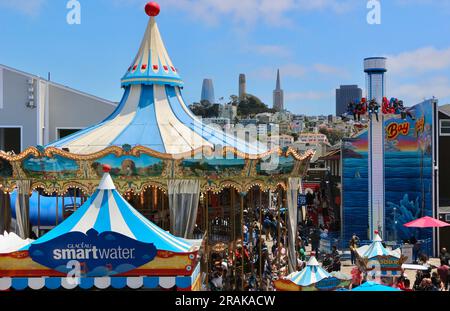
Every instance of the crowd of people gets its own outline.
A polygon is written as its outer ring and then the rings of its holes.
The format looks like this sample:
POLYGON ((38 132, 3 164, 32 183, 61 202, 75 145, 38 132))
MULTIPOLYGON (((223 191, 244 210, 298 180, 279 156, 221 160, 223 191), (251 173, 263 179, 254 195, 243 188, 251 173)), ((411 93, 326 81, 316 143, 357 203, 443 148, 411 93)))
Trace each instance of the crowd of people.
POLYGON ((396 98, 391 98, 389 101, 385 96, 382 100, 381 106, 375 99, 369 101, 365 98, 355 100, 351 101, 347 104, 347 111, 344 115, 344 117, 353 116, 353 120, 360 122, 363 115, 368 114, 370 121, 374 115, 377 121, 379 123, 379 117, 380 107, 383 114, 400 114, 404 120, 408 116, 413 120, 415 119, 411 111, 407 109, 404 105, 403 101, 396 98))
MULTIPOLYGON (((263 290, 268 291, 273 290, 273 281, 286 277, 289 273, 288 252, 287 248, 288 244, 285 209, 279 211, 264 209, 261 222, 254 220, 245 213, 242 229, 243 240, 238 238, 235 243, 231 242, 220 249, 213 249, 210 260, 211 265, 209 275, 209 287, 211 291, 236 290, 263 290)), ((328 229, 322 225, 318 226, 314 225, 310 217, 298 224, 296 244, 297 260, 297 271, 304 269, 307 261, 307 246, 311 246, 311 250, 322 263, 325 269, 330 272, 341 270, 340 254, 335 246, 330 252, 321 254, 320 249, 320 240, 328 235, 328 229)))
POLYGON ((403 275, 397 279, 394 286, 406 291, 448 291, 449 287, 449 260, 450 256, 445 248, 441 249, 440 262, 440 266, 435 266, 429 262, 429 258, 425 254, 421 254, 417 263, 427 268, 425 270, 417 270, 413 284, 405 275, 403 275))
MULTIPOLYGON (((211 247, 208 260, 208 289, 214 291, 255 291, 259 290, 268 291, 274 290, 274 281, 284 278, 289 275, 288 234, 287 222, 288 218, 287 209, 279 206, 275 199, 270 208, 257 206, 252 210, 243 210, 242 223, 234 226, 228 240, 222 241, 211 247)), ((343 254, 350 250, 350 259, 347 265, 352 266, 350 288, 354 288, 367 281, 367 277, 359 270, 357 260, 358 256, 357 251, 361 243, 360 238, 354 233, 347 245, 338 243, 346 249, 340 249, 331 242, 328 224, 320 222, 318 218, 307 213, 304 220, 298 222, 295 248, 297 261, 296 270, 300 271, 305 268, 310 256, 314 255, 326 271, 330 272, 342 270, 343 265, 341 261, 343 254)), ((396 279, 394 284, 386 282, 390 286, 394 286, 406 291, 412 290, 417 291, 448 290, 449 274, 449 255, 446 249, 442 249, 440 258, 441 263, 438 267, 430 264, 427 256, 420 251, 419 242, 412 236, 408 243, 414 245, 413 252, 413 262, 429 268, 425 270, 418 270, 415 276, 415 280, 408 278, 409 271, 403 271, 402 276, 396 279)))

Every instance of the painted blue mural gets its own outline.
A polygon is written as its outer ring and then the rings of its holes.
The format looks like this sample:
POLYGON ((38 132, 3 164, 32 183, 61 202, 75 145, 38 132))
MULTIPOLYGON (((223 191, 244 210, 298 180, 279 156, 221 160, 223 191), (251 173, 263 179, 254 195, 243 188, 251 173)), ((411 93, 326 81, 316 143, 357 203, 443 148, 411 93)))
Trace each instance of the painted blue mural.
POLYGON ((343 236, 345 240, 350 240, 354 233, 361 239, 366 240, 368 237, 368 151, 368 137, 367 130, 356 138, 344 140, 342 146, 342 164, 343 168, 342 185, 342 222, 343 236))
MULTIPOLYGON (((413 229, 405 228, 402 224, 421 217, 432 215, 433 171, 433 114, 434 104, 430 101, 426 101, 411 108, 413 119, 391 118, 385 121, 385 223, 386 235, 383 239, 397 241, 409 239, 414 236, 417 240, 431 238, 431 230, 425 229, 413 229)), ((350 240, 354 232, 362 239, 368 239, 368 134, 366 130, 357 137, 350 139, 344 140, 342 148, 342 163, 343 167, 342 188, 343 203, 342 218, 342 231, 344 240, 350 240)))
POLYGON ((403 224, 424 216, 432 216, 433 170, 433 105, 430 100, 413 107, 412 112, 415 119, 406 121, 401 119, 390 119, 385 122, 386 133, 385 138, 385 178, 386 182, 385 197, 385 221, 387 240, 403 240, 410 239, 413 235, 418 239, 424 239, 431 238, 432 231, 427 229, 410 229, 403 226, 403 224), (403 134, 397 127, 403 124, 409 128, 403 134))

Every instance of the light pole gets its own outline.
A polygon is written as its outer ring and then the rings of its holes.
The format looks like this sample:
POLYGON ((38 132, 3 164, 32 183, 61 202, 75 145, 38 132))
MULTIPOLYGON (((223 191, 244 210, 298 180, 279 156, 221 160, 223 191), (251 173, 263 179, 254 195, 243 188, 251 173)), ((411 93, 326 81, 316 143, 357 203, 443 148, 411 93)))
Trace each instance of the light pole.
POLYGON ((394 239, 397 243, 397 225, 396 214, 397 208, 395 207, 393 208, 394 214, 394 239))

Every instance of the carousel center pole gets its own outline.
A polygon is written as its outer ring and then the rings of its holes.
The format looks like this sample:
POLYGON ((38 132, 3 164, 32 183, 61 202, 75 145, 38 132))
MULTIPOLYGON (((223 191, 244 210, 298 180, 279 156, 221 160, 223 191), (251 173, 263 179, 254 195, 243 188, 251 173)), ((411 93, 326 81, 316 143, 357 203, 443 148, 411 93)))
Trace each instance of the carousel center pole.
POLYGON ((73 203, 74 213, 77 209, 76 202, 77 193, 77 189, 75 188, 72 190, 74 191, 73 196, 73 203))
POLYGON ((244 207, 244 203, 245 193, 241 193, 240 198, 240 209, 241 229, 241 243, 242 247, 241 256, 242 267, 241 280, 241 290, 244 290, 244 283, 245 271, 244 267, 245 257, 245 251, 244 236, 244 232, 243 228, 245 224, 244 225, 243 213, 244 207))
POLYGON ((280 270, 281 264, 281 256, 280 251, 281 233, 281 223, 280 225, 281 217, 280 213, 281 207, 281 199, 280 188, 277 192, 277 263, 278 271, 280 270))
POLYGON ((209 284, 209 273, 210 269, 209 258, 209 243, 208 239, 209 233, 209 201, 208 199, 209 193, 207 190, 204 196, 204 215, 205 225, 204 230, 205 228, 205 252, 206 272, 206 284, 209 284))
MULTIPOLYGON (((235 206, 235 190, 234 188, 230 188, 231 196, 231 215, 230 219, 233 221, 231 221, 232 229, 232 245, 236 246, 236 227, 235 206)), ((233 247, 232 259, 233 261, 233 282, 234 288, 232 289, 236 289, 237 285, 237 275, 235 255, 235 251, 236 247, 233 247)))
POLYGON ((249 193, 249 201, 248 208, 249 226, 248 230, 249 234, 249 256, 251 271, 251 276, 253 279, 254 275, 254 265, 253 261, 254 257, 254 248, 253 227, 254 213, 255 205, 253 205, 253 197, 254 188, 252 188, 249 193))
POLYGON ((259 192, 259 236, 258 234, 259 240, 259 278, 261 287, 262 289, 262 232, 263 228, 262 223, 263 222, 262 217, 262 191, 260 187, 259 192))
POLYGON ((40 191, 38 191, 38 220, 37 218, 38 224, 38 232, 37 236, 40 237, 40 229, 41 225, 40 227, 41 219, 41 212, 40 208, 41 210, 40 202, 41 198, 40 191))
POLYGON ((55 224, 57 227, 59 220, 59 195, 57 191, 56 194, 56 215, 55 224))

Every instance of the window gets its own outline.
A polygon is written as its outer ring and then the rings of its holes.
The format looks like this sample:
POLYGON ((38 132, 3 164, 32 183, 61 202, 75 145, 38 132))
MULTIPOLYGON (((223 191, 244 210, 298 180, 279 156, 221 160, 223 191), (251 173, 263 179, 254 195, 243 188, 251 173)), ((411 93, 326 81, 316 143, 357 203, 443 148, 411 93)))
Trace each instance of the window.
POLYGON ((1 128, 0 126, 0 150, 7 152, 13 151, 14 153, 19 154, 21 151, 22 146, 21 137, 21 128, 1 128))
POLYGON ((450 136, 450 120, 440 120, 440 135, 443 136, 450 136))
POLYGON ((81 129, 58 129, 58 139, 61 139, 68 136, 73 134, 79 131, 81 129))

